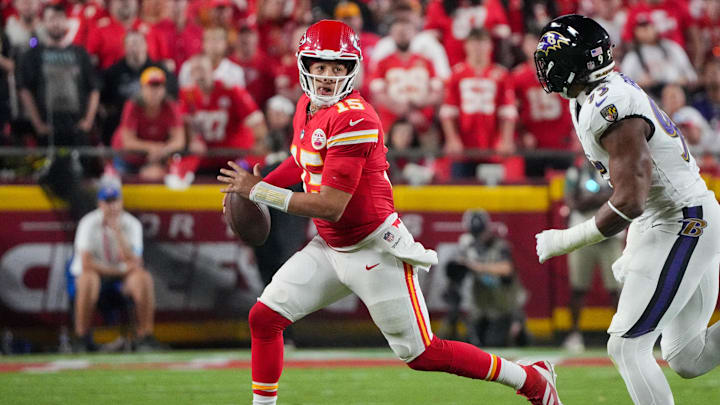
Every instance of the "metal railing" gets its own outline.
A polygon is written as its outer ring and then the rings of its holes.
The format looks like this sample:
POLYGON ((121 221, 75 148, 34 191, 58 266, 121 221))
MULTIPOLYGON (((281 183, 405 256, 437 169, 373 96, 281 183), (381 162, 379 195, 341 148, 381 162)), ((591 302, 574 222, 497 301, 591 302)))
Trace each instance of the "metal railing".
MULTIPOLYGON (((107 158, 144 154, 142 151, 117 150, 104 146, 93 147, 88 146, 80 147, 0 147, 0 157, 51 156, 59 151, 72 151, 82 156, 107 158)), ((542 149, 533 149, 531 150, 519 150, 511 156, 518 156, 528 158, 564 159, 571 158, 579 154, 579 152, 568 150, 542 149)), ((436 158, 448 156, 442 150, 426 150, 417 148, 401 151, 389 149, 387 159, 408 158, 414 159, 431 157, 436 158)), ((225 148, 210 148, 201 156, 210 157, 224 157, 235 158, 248 156, 252 154, 248 149, 225 148)), ((449 156, 453 158, 475 158, 479 159, 499 156, 495 151, 486 149, 465 149, 462 154, 449 156)), ((183 155, 191 154, 187 152, 177 152, 183 155)))

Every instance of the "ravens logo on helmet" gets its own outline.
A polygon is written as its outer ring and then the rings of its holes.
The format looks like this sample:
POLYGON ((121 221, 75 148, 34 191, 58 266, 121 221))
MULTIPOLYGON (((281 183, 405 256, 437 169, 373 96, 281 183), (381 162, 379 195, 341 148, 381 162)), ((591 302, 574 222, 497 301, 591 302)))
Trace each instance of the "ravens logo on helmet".
POLYGON ((559 17, 553 20, 544 27, 541 33, 541 37, 534 55, 538 79, 546 92, 556 92, 567 98, 571 98, 567 92, 573 84, 583 85, 592 83, 600 80, 612 71, 614 64, 612 53, 612 44, 609 36, 605 29, 592 19, 581 15, 572 14, 559 17))

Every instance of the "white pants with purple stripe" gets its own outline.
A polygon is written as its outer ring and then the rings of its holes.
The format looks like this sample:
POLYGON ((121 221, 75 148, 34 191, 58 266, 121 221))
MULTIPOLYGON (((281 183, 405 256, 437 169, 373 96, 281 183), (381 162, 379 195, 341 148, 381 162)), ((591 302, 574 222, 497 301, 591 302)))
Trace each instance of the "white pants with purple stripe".
POLYGON ((664 359, 670 358, 686 345, 688 341, 707 326, 716 304, 718 296, 718 268, 720 261, 720 207, 714 199, 707 199, 703 204, 678 211, 677 217, 632 224, 629 229, 627 245, 616 265, 623 267, 614 271, 623 273, 625 277, 617 311, 608 330, 608 334, 631 338, 641 336, 653 331, 663 332, 661 344, 664 359))

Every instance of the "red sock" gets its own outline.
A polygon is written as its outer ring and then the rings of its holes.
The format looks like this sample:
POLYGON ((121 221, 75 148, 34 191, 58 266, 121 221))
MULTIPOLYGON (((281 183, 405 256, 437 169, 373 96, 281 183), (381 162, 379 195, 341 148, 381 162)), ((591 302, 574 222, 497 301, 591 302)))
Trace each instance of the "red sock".
POLYGON ((412 369, 424 371, 441 371, 475 379, 481 379, 491 381, 495 381, 500 373, 502 362, 500 358, 484 351, 475 346, 461 342, 441 339, 434 337, 431 343, 421 355, 408 364, 412 369))
POLYGON ((264 396, 276 396, 278 382, 282 371, 284 346, 282 332, 292 322, 258 301, 252 308, 249 315, 249 324, 251 332, 251 356, 253 393, 264 396))

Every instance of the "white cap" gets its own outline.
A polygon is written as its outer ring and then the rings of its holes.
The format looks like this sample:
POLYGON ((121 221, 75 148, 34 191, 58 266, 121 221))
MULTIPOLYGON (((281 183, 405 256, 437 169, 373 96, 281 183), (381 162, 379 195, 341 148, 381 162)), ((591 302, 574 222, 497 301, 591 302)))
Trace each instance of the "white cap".
POLYGON ((267 108, 274 110, 279 111, 288 115, 292 115, 294 113, 295 107, 293 103, 287 98, 281 95, 276 95, 267 100, 267 108))

